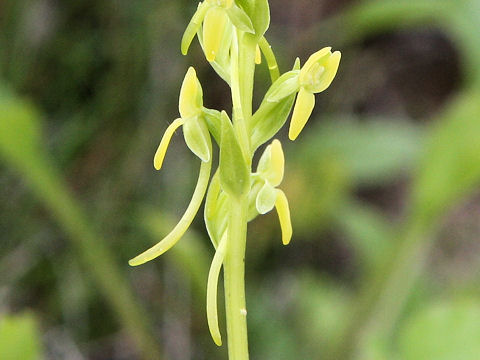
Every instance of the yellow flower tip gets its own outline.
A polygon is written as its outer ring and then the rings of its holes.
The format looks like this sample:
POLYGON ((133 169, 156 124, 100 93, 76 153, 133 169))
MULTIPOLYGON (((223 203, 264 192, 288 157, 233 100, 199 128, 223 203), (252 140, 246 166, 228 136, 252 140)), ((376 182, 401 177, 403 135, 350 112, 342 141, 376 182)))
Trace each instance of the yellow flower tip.
POLYGON ((291 222, 289 206, 286 196, 283 191, 277 189, 277 197, 275 205, 279 219, 281 229, 282 233, 282 243, 287 246, 291 240, 293 232, 291 222))
POLYGON ((284 165, 285 161, 282 146, 279 140, 275 139, 271 145, 271 161, 272 173, 274 176, 270 179, 271 185, 275 187, 279 185, 283 179, 284 173, 284 165))
POLYGON ((326 47, 312 55, 301 69, 299 79, 301 85, 313 93, 317 93, 325 90, 330 85, 334 78, 338 69, 341 56, 340 51, 331 52, 331 47, 326 47))
POLYGON ((203 26, 203 31, 204 49, 206 58, 210 62, 214 61, 219 51, 221 45, 224 32, 228 20, 228 16, 226 13, 224 8, 218 6, 210 9, 207 13, 204 19, 203 26))
POLYGON ((297 98, 294 109, 291 121, 288 135, 290 140, 295 140, 298 136, 306 124, 313 110, 315 103, 315 98, 314 94, 302 87, 299 92, 297 98))
POLYGON ((160 170, 163 164, 166 152, 172 137, 174 133, 178 128, 184 124, 184 119, 178 118, 169 125, 166 130, 164 134, 157 150, 154 157, 154 166, 156 170, 160 170))
POLYGON ((218 346, 221 347, 222 345, 222 340, 220 335, 218 338, 213 338, 214 343, 218 346))
POLYGON ((193 117, 201 111, 203 104, 203 96, 202 89, 197 77, 195 69, 190 66, 184 78, 180 92, 179 101, 179 111, 182 117, 182 118, 186 118, 193 117))
POLYGON ((259 63, 260 65, 262 60, 260 48, 258 44, 257 44, 256 48, 255 57, 255 62, 258 66, 259 63))
POLYGON ((207 61, 210 62, 216 61, 215 60, 216 56, 216 52, 212 50, 213 51, 207 52, 205 53, 207 61))

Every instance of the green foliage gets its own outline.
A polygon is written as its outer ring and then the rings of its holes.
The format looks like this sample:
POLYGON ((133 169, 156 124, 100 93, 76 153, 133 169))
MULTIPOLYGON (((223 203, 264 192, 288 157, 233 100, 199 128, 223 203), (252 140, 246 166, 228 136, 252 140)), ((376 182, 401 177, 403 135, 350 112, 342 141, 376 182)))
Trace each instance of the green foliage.
POLYGON ((408 317, 400 332, 398 342, 400 358, 406 360, 427 360, 431 359, 446 360, 476 360, 480 351, 480 339, 478 335, 480 331, 480 303, 474 299, 465 299, 450 301, 440 301, 427 304, 408 317))
POLYGON ((12 95, 4 88, 0 88, 0 109, 2 109, 0 125, 0 154, 8 161, 25 168, 35 166, 37 161, 41 160, 42 155, 40 130, 40 126, 38 122, 38 115, 31 104, 16 98, 12 95))
POLYGON ((30 313, 24 313, 17 315, 2 315, 0 318, 0 358, 8 360, 39 360, 44 358, 41 343, 40 332, 38 328, 36 318, 30 313))
POLYGON ((479 119, 480 109, 480 95, 476 92, 464 94, 452 104, 430 134, 423 159, 420 163, 413 195, 414 216, 419 220, 429 223, 441 215, 446 209, 473 192, 480 183, 480 143, 479 139, 480 133, 480 123, 479 119))

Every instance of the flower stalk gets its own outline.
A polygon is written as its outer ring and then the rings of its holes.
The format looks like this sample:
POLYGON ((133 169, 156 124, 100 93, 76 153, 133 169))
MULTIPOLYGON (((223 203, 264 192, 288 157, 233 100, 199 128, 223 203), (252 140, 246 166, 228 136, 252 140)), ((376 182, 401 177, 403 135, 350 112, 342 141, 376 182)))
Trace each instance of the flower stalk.
POLYGON ((129 262, 133 266, 152 260, 172 247, 187 230, 205 197, 204 221, 211 241, 216 250, 208 276, 207 293, 207 321, 214 343, 222 345, 221 332, 218 325, 217 302, 218 278, 223 267, 224 277, 228 352, 230 360, 248 360, 247 313, 245 293, 245 257, 248 222, 276 208, 279 219, 283 244, 287 245, 293 235, 287 196, 279 188, 284 174, 284 156, 280 141, 276 139, 266 147, 254 172, 252 162, 255 152, 281 129, 294 107, 289 136, 292 141, 300 134, 312 112, 316 93, 323 91, 330 85, 338 69, 341 54, 326 47, 311 56, 302 68, 298 58, 292 70, 281 75, 273 50, 264 35, 269 26, 270 17, 268 0, 206 0, 200 3, 182 38, 181 51, 185 56, 193 40, 197 36, 207 61, 222 79, 230 86, 233 107, 231 119, 227 112, 204 108, 203 103, 203 90, 192 66, 188 70, 181 88, 179 102, 180 117, 167 128, 154 159, 154 168, 160 169, 173 133, 182 126, 186 145, 201 161, 200 175, 191 201, 179 224, 164 239, 129 262), (254 78, 256 66, 260 64, 264 56, 272 82, 259 108, 254 113, 252 105, 254 78), (219 146, 220 152, 218 167, 210 180, 212 161, 212 136, 219 146))

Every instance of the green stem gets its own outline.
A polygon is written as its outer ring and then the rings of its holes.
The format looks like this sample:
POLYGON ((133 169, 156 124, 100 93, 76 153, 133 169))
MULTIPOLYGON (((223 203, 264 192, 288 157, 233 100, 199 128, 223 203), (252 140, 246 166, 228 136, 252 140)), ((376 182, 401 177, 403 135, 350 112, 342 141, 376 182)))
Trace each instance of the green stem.
MULTIPOLYGON (((245 258, 248 208, 248 197, 246 193, 237 198, 231 198, 231 203, 227 233, 228 239, 224 263, 225 304, 226 308, 228 346, 229 360, 249 360, 248 345, 245 292, 245 258)), ((252 113, 253 80, 255 69, 255 57, 256 43, 253 37, 238 30, 234 30, 231 53, 231 85, 233 109, 233 125, 246 162, 251 168, 252 158, 248 126, 252 113)))
POLYGON ((225 296, 227 327, 229 360, 248 360, 248 343, 247 332, 245 290, 244 271, 245 273, 245 259, 247 220, 248 198, 244 196, 239 199, 232 198, 229 219, 227 250, 224 262, 224 278, 225 296))

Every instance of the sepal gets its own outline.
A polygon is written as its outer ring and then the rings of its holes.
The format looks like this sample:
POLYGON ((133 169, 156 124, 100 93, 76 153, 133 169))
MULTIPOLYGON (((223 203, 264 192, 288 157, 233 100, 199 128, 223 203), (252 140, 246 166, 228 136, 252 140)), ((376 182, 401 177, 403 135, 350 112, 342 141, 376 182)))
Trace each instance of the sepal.
POLYGON ((198 30, 199 30, 207 12, 211 7, 212 5, 206 1, 198 4, 197 9, 189 23, 183 35, 181 42, 181 51, 183 55, 187 54, 192 41, 196 34, 198 30))
POLYGON ((181 117, 185 119, 193 117, 198 115, 202 111, 203 107, 203 93, 201 85, 196 75, 196 71, 193 67, 189 67, 184 79, 182 85, 180 92, 179 101, 179 110, 181 117))

